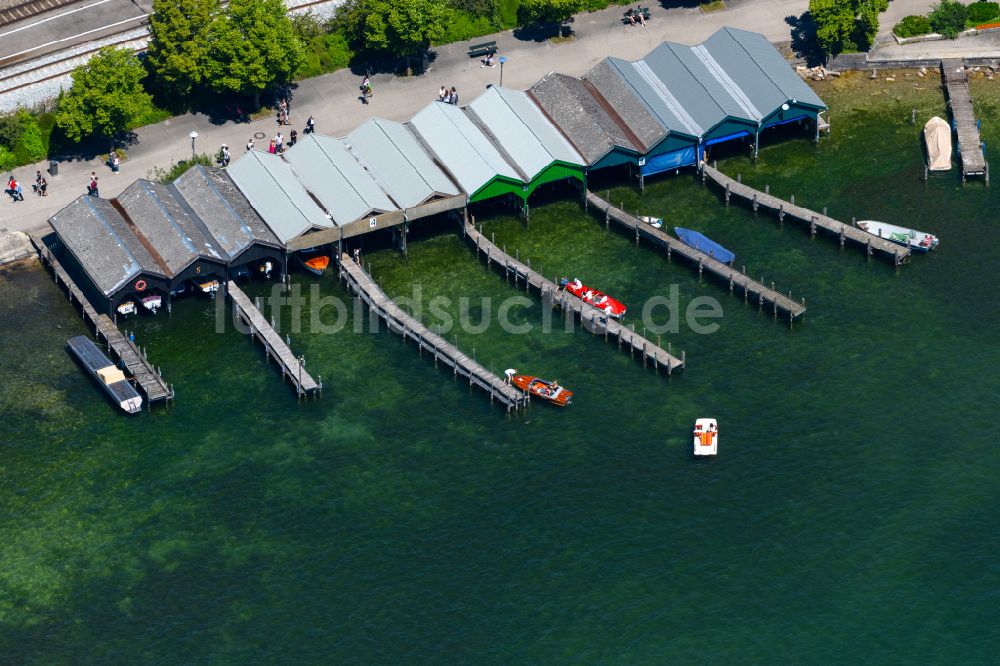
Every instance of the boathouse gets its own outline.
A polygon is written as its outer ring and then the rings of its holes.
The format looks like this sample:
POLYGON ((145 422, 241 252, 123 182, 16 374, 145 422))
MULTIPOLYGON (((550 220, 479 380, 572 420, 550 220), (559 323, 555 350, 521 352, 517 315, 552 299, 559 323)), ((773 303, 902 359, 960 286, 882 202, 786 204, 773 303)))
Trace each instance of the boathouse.
POLYGON ((276 266, 285 266, 285 254, 282 245, 231 180, 224 170, 216 168, 208 168, 198 165, 187 171, 170 186, 177 191, 184 203, 204 225, 220 250, 228 256, 227 265, 230 270, 246 266, 260 267, 268 260, 276 266))
POLYGON ((575 179, 583 185, 585 161, 573 146, 545 116, 526 93, 494 86, 478 97, 466 108, 466 112, 484 134, 489 137, 508 162, 515 167, 526 186, 522 190, 525 201, 538 186, 546 183, 568 179, 575 179))
POLYGON ((133 228, 110 201, 86 195, 81 196, 51 217, 49 222, 59 238, 52 248, 58 253, 71 271, 83 273, 89 279, 81 287, 98 310, 103 306, 107 312, 112 312, 121 302, 138 294, 153 292, 169 294, 172 279, 169 270, 150 243, 133 228))
POLYGON ((511 194, 524 202, 527 185, 511 164, 503 157, 497 147, 460 107, 438 102, 432 102, 413 117, 409 124, 429 154, 442 166, 467 195, 469 203, 511 194))

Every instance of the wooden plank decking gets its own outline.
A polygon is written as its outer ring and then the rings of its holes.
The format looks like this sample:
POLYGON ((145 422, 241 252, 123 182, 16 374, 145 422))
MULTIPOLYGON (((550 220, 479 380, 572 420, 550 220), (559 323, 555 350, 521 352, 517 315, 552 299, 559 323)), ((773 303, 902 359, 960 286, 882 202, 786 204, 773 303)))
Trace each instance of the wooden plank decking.
POLYGON ((251 336, 260 339, 264 345, 267 357, 273 357, 278 363, 281 369, 283 379, 287 377, 295 388, 299 397, 322 390, 322 384, 313 379, 304 366, 304 359, 295 356, 288 346, 246 294, 232 281, 228 281, 227 289, 232 302, 235 313, 248 325, 251 336))
POLYGON ((56 283, 66 286, 68 299, 81 305, 83 319, 94 327, 95 335, 104 341, 146 396, 150 403, 159 400, 172 400, 174 396, 173 388, 163 378, 160 372, 150 364, 145 352, 119 330, 116 324, 106 314, 99 314, 41 238, 30 236, 44 264, 52 270, 56 283))
POLYGON ((782 311, 792 320, 804 314, 806 310, 804 302, 796 302, 791 298, 749 277, 742 272, 674 238, 616 207, 592 192, 587 191, 587 203, 604 213, 606 222, 613 220, 634 232, 637 240, 641 237, 658 246, 665 248, 668 260, 674 253, 697 265, 700 278, 704 270, 728 282, 731 294, 735 286, 739 287, 747 298, 752 293, 760 306, 768 305, 776 315, 782 311))
POLYGON ((958 138, 958 146, 961 159, 962 178, 973 175, 983 175, 987 184, 989 180, 988 164, 983 151, 979 128, 975 115, 964 62, 960 59, 943 59, 941 63, 942 77, 947 93, 948 101, 958 138))
POLYGON ((526 289, 533 288, 539 291, 544 301, 578 317, 593 334, 615 337, 620 350, 624 345, 631 355, 639 352, 645 366, 649 361, 655 369, 664 367, 670 375, 673 370, 683 368, 686 362, 684 353, 680 359, 616 320, 606 317, 604 313, 565 291, 526 264, 508 255, 472 225, 463 223, 463 234, 469 241, 474 242, 477 254, 484 253, 488 265, 495 264, 503 269, 506 275, 513 275, 515 283, 523 279, 526 289))
POLYGON ((844 223, 817 212, 773 196, 768 192, 762 192, 731 178, 714 167, 703 163, 701 168, 703 179, 707 178, 725 189, 725 200, 728 205, 731 196, 735 196, 748 200, 755 212, 759 206, 774 210, 782 221, 786 215, 809 224, 811 232, 814 236, 816 228, 822 228, 839 237, 842 248, 846 240, 850 240, 865 248, 869 255, 876 250, 893 259, 896 265, 903 263, 910 255, 910 249, 864 231, 859 228, 844 223))
POLYGON ((401 335, 404 341, 409 338, 416 342, 421 352, 425 350, 433 355, 435 366, 440 362, 452 368, 454 377, 467 377, 471 386, 477 386, 490 395, 491 404, 495 399, 505 406, 508 412, 520 409, 528 404, 527 396, 473 359, 464 354, 440 335, 431 331, 419 321, 403 310, 391 300, 365 271, 345 254, 340 261, 340 276, 347 284, 370 309, 385 321, 389 330, 401 335))

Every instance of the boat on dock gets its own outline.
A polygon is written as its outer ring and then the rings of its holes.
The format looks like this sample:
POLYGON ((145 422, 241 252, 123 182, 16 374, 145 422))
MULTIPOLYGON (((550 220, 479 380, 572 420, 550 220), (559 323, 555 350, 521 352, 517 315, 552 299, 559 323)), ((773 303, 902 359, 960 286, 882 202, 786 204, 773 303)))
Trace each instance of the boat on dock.
POLYGON ((675 227, 675 232, 680 240, 689 246, 704 253, 725 264, 731 264, 734 260, 736 255, 716 242, 710 239, 699 232, 681 227, 675 227))
POLYGON ((571 401, 573 393, 561 386, 556 382, 543 379, 534 376, 517 374, 516 369, 506 369, 505 374, 508 382, 519 389, 561 407, 567 406, 571 401))
POLYGON ((616 319, 623 317, 627 310, 626 306, 619 301, 599 291, 593 289, 584 284, 577 278, 571 281, 567 278, 562 278, 560 284, 565 290, 609 316, 616 319))
POLYGON ((927 164, 929 171, 950 171, 952 167, 951 157, 953 152, 952 145, 952 129, 946 120, 936 116, 930 119, 925 125, 923 133, 927 151, 927 164))
POLYGON ((306 250, 301 252, 297 255, 297 259, 307 271, 318 277, 323 275, 330 265, 330 257, 317 251, 310 251, 306 250))
POLYGON ((932 234, 882 222, 871 220, 865 220, 857 222, 857 227, 871 234, 890 241, 894 243, 908 247, 913 251, 925 253, 937 247, 940 240, 932 234))
POLYGON ((656 229, 660 229, 663 224, 662 218, 653 217, 649 216, 640 216, 639 219, 643 222, 647 224, 656 229))
POLYGON ((694 455, 699 456, 713 456, 717 454, 718 443, 719 435, 717 421, 713 418, 698 418, 696 422, 693 433, 694 445, 694 455))
POLYGON ((142 397, 134 387, 130 384, 121 370, 114 365, 95 343, 85 336, 76 336, 68 340, 67 344, 70 351, 73 355, 90 373, 104 390, 121 409, 130 414, 141 411, 142 403, 142 397))

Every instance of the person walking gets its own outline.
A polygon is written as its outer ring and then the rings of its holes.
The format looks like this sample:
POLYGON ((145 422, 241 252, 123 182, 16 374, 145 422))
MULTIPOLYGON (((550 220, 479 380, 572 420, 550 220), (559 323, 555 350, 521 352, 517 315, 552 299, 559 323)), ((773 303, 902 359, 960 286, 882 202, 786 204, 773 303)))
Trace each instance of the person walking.
POLYGON ((362 99, 363 103, 367 104, 370 99, 373 95, 372 85, 369 78, 367 74, 366 74, 363 79, 361 86, 362 95, 362 99))
POLYGON ((453 105, 458 105, 459 99, 457 91, 455 87, 453 86, 450 91, 448 102, 453 105))
POLYGON ((274 139, 271 139, 269 142, 268 152, 271 154, 275 154, 276 150, 276 148, 274 139))
POLYGON ((222 166, 226 167, 229 165, 231 158, 228 146, 227 144, 222 144, 221 149, 221 158, 222 166))
POLYGON ((254 139, 252 136, 248 141, 246 145, 246 151, 250 151, 253 150, 254 146, 254 139))
POLYGON ((315 119, 313 115, 310 115, 307 120, 305 132, 311 134, 315 132, 315 119))
POLYGON ((36 174, 35 181, 33 185, 33 191, 37 196, 42 196, 41 185, 43 178, 40 170, 36 170, 36 174))
POLYGON ((46 177, 42 176, 38 184, 39 196, 47 196, 47 182, 46 177))
POLYGON ((111 157, 110 162, 110 166, 113 174, 118 174, 120 169, 120 159, 116 152, 113 151, 111 157))
POLYGON ((91 175, 91 180, 88 186, 88 195, 95 197, 99 196, 98 178, 93 171, 91 175))
POLYGON ((295 145, 297 141, 297 131, 293 128, 290 133, 289 141, 289 145, 290 147, 295 145))
POLYGON ((448 90, 443 84, 440 88, 438 95, 438 100, 436 101, 443 102, 447 102, 449 94, 448 95, 448 90))
POLYGON ((274 138, 275 148, 275 152, 279 153, 283 152, 284 146, 284 141, 281 132, 278 132, 274 138))

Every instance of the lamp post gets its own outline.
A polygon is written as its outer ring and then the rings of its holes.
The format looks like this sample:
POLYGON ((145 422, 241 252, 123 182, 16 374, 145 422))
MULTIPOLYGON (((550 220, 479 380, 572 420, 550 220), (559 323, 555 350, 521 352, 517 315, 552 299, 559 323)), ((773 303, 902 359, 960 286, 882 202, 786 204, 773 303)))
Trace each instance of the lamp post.
POLYGON ((499 84, 502 88, 503 72, 503 68, 504 64, 507 60, 506 56, 499 56, 500 70, 500 80, 499 84))
POLYGON ((194 159, 196 155, 195 145, 195 141, 198 136, 198 132, 193 130, 188 134, 191 140, 192 150, 192 159, 194 159))

